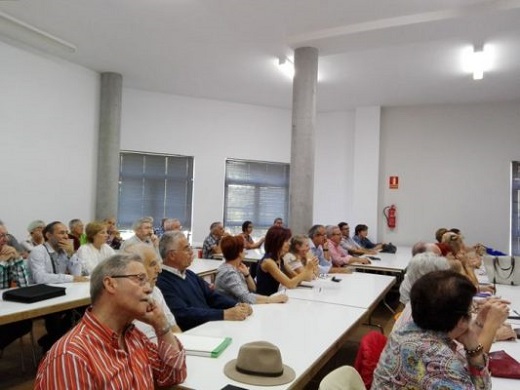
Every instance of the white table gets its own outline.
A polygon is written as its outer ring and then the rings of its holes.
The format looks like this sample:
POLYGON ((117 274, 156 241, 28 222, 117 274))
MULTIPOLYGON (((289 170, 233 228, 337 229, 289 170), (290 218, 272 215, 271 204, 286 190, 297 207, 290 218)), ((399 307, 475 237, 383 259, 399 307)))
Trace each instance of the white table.
POLYGON ((355 272, 351 274, 334 274, 334 277, 340 279, 340 282, 333 282, 328 278, 324 280, 319 278, 316 282, 316 286, 312 288, 306 287, 300 287, 293 289, 288 289, 284 292, 292 299, 300 299, 342 305, 351 306, 371 310, 376 306, 395 283, 396 280, 394 276, 355 272))
POLYGON ((375 271, 382 271, 399 274, 404 273, 412 257, 411 252, 411 247, 405 246, 398 246, 395 254, 381 252, 373 256, 381 259, 379 260, 371 260, 371 264, 353 264, 352 266, 358 270, 375 271))
POLYGON ((90 304, 90 283, 85 282, 79 283, 67 283, 56 285, 57 286, 66 287, 66 295, 37 302, 33 303, 21 303, 1 300, 2 292, 6 290, 0 291, 0 325, 4 324, 37 317, 53 313, 88 305, 90 304))
POLYGON ((183 386, 195 389, 219 389, 230 383, 248 389, 266 389, 266 387, 247 385, 229 379, 223 372, 224 364, 237 357, 240 346, 248 342, 263 340, 277 345, 281 351, 283 362, 295 370, 296 378, 292 383, 279 386, 269 386, 270 390, 278 390, 290 388, 301 389, 337 351, 345 341, 350 330, 359 323, 367 311, 361 308, 295 299, 291 299, 285 304, 274 304, 254 305, 254 314, 244 321, 216 321, 206 323, 187 332, 191 334, 224 337, 232 337, 232 344, 216 359, 203 357, 187 356, 188 377, 183 386))
MULTIPOLYGON (((72 309, 90 304, 90 282, 82 282, 80 283, 72 283, 54 284, 57 286, 66 287, 66 295, 37 302, 33 303, 21 303, 8 301, 4 301, 1 297, 4 290, 0 290, 0 325, 14 322, 26 319, 34 318, 61 311, 72 309)), ((203 277, 209 275, 214 275, 218 267, 222 262, 218 260, 199 259, 195 259, 189 269, 203 277)))

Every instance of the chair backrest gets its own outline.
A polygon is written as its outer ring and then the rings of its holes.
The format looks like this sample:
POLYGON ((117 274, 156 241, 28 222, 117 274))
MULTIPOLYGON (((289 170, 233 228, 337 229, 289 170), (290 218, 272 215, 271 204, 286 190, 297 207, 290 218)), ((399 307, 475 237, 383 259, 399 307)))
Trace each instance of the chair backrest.
POLYGON ((372 331, 362 337, 356 357, 354 366, 361 376, 367 389, 370 389, 372 383, 374 371, 378 363, 381 354, 386 344, 387 340, 386 336, 376 331, 372 331))
POLYGON ((367 390, 360 375, 353 367, 349 366, 342 366, 327 374, 321 381, 319 386, 319 390, 367 390))

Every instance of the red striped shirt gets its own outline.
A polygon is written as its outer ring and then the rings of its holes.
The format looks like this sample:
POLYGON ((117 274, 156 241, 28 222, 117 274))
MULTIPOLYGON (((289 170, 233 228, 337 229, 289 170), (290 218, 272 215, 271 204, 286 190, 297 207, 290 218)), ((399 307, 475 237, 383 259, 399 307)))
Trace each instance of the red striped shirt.
POLYGON ((185 351, 180 343, 180 350, 162 340, 157 345, 148 340, 144 334, 132 325, 125 331, 124 335, 127 351, 121 348, 118 341, 119 335, 98 321, 88 309, 80 323, 54 345, 39 366, 34 389, 154 389, 154 382, 159 386, 169 386, 183 382, 187 374, 185 359, 185 351))

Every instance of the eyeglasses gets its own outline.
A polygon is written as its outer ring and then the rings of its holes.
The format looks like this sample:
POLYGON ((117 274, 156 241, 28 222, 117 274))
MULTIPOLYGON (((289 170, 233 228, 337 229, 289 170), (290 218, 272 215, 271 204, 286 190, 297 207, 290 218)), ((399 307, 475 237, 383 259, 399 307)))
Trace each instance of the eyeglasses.
POLYGON ((8 233, 3 233, 1 234, 0 235, 0 239, 3 238, 4 238, 8 237, 8 233))
POLYGON ((115 278, 126 278, 135 279, 140 286, 144 286, 145 284, 149 283, 149 279, 147 275, 148 274, 142 273, 138 274, 120 275, 112 275, 108 277, 115 278))

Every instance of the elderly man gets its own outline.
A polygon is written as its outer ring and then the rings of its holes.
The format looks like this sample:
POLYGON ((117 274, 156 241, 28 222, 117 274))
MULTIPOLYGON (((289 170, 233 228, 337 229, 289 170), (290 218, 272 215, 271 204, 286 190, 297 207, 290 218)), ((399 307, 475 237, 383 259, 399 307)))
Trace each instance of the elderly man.
POLYGON ((370 264, 370 260, 364 257, 354 257, 349 255, 340 245, 342 234, 339 227, 335 225, 329 225, 326 229, 327 236, 328 242, 328 247, 329 251, 332 261, 333 265, 337 267, 342 267, 357 263, 360 264, 370 264))
POLYGON ((210 259, 214 258, 214 255, 222 253, 220 246, 220 242, 221 238, 225 235, 225 231, 221 222, 213 222, 210 226, 210 235, 205 238, 202 251, 203 258, 210 259))
POLYGON ((319 274, 336 273, 348 273, 351 271, 348 268, 334 267, 332 263, 332 259, 330 255, 329 248, 326 236, 326 230, 324 226, 319 224, 312 226, 308 233, 309 241, 309 246, 311 251, 318 259, 319 274))
POLYGON ((83 222, 79 219, 73 219, 69 221, 69 230, 68 237, 73 240, 74 251, 78 251, 79 247, 87 242, 85 233, 84 232, 84 226, 83 222))
POLYGON ((27 230, 29 234, 26 240, 24 240, 21 244, 25 250, 29 253, 37 246, 44 243, 43 230, 45 226, 44 221, 40 220, 34 220, 28 225, 27 230))
POLYGON ((342 234, 341 240, 340 244, 342 248, 350 254, 356 256, 369 255, 373 255, 377 254, 377 251, 366 249, 360 246, 350 235, 350 228, 347 222, 339 222, 338 226, 342 234))
MULTIPOLYGON (((67 227, 62 223, 58 221, 53 221, 44 228, 43 233, 46 242, 35 247, 31 252, 28 259, 28 264, 33 282, 37 284, 48 283, 86 282, 89 279, 81 275, 82 269, 79 258, 74 253, 74 249, 68 238, 67 231, 67 227)), ((37 341, 45 353, 51 347, 53 343, 69 330, 72 324, 72 313, 68 311, 50 314, 45 317, 45 323, 47 334, 37 341)))
POLYGON ((175 218, 169 218, 164 221, 164 232, 173 231, 180 231, 182 227, 182 226, 179 219, 175 218))
MULTIPOLYGON (((173 314, 167 305, 161 292, 156 285, 158 277, 162 270, 161 268, 162 260, 154 249, 148 245, 144 244, 137 244, 126 248, 125 253, 139 255, 141 258, 145 267, 152 290, 152 296, 156 304, 160 306, 164 312, 173 332, 178 333, 182 331, 177 324, 173 314)), ((146 323, 141 321, 135 321, 136 327, 140 330, 153 342, 157 343, 157 338, 153 327, 146 323)))
POLYGON ((90 290, 92 305, 86 312, 80 323, 70 332, 56 343, 39 366, 34 389, 152 389, 156 386, 169 386, 184 382, 187 373, 184 350, 171 331, 171 326, 163 310, 152 298, 152 291, 146 271, 139 256, 118 254, 111 257, 98 265, 92 273, 90 290), (137 319, 153 327, 158 340, 157 345, 148 340, 142 332, 135 328, 132 322, 137 319))
POLYGON ((187 268, 191 265, 193 258, 193 251, 188 241, 182 232, 168 232, 161 237, 159 248, 163 262, 163 271, 158 278, 157 285, 164 296, 165 300, 175 317, 180 328, 184 331, 209 321, 224 320, 243 320, 253 312, 250 305, 242 303, 237 303, 235 300, 213 291, 204 280, 187 268))
POLYGON ((132 228, 135 234, 127 240, 123 241, 120 248, 123 251, 126 247, 140 243, 142 243, 158 248, 158 244, 159 240, 157 236, 153 232, 153 217, 143 217, 138 220, 133 224, 132 228))

